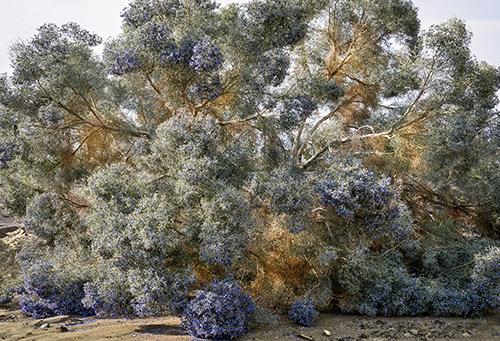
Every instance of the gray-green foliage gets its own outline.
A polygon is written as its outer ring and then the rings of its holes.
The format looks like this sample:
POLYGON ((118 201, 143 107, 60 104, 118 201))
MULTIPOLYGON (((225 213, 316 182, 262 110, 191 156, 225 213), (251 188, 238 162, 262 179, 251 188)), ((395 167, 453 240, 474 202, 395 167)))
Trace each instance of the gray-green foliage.
POLYGON ((235 179, 247 177, 244 173, 247 162, 244 147, 233 142, 224 147, 216 145, 221 133, 219 128, 211 119, 192 119, 174 117, 158 128, 157 137, 150 146, 150 154, 140 156, 144 159, 144 170, 139 171, 123 164, 113 165, 96 173, 89 178, 88 185, 92 206, 87 222, 92 239, 92 251, 96 258, 108 267, 105 284, 98 284, 102 271, 96 271, 94 281, 86 286, 86 305, 99 305, 98 312, 104 314, 134 313, 141 315, 148 315, 179 311, 190 287, 194 283, 192 265, 220 266, 228 270, 238 267, 250 222, 246 200, 239 191, 242 183, 234 183, 235 179), (110 289, 125 293, 121 302, 109 294, 110 289), (228 155, 242 155, 238 159, 229 158, 228 155))
POLYGON ((85 272, 75 283, 86 307, 100 314, 162 314, 183 310, 188 292, 203 282, 234 272, 236 280, 266 298, 265 290, 282 290, 276 301, 268 304, 277 310, 289 307, 297 297, 310 297, 315 307, 330 307, 335 293, 346 297, 348 309, 369 314, 412 314, 473 315, 497 303, 492 298, 497 289, 495 243, 458 238, 466 232, 454 229, 442 250, 434 243, 418 240, 411 212, 401 198, 416 198, 413 207, 437 204, 424 201, 433 196, 444 198, 439 204, 488 217, 490 233, 498 226, 500 199, 498 163, 499 122, 496 108, 500 77, 498 68, 476 60, 469 48, 471 36, 463 22, 455 18, 420 33, 416 6, 409 0, 257 1, 221 8, 209 0, 134 0, 123 10, 123 33, 105 43, 102 60, 92 52, 102 39, 72 23, 64 25, 45 24, 33 38, 12 45, 13 74, 0 76, 0 196, 3 207, 24 219, 27 230, 48 242, 47 256, 40 250, 26 248, 19 257, 34 265, 25 267, 24 278, 62 269, 56 282, 73 276, 61 259, 65 257, 85 272), (425 193, 411 192, 425 182, 431 190, 425 193), (54 270, 43 264, 46 257, 54 257, 54 270), (479 305, 469 305, 473 293, 478 300, 479 305), (489 288, 480 296, 478 288, 489 288))
POLYGON ((409 240, 402 243, 396 248, 377 256, 359 252, 351 254, 342 270, 343 274, 338 284, 345 288, 348 298, 343 308, 348 311, 354 311, 368 315, 403 316, 407 315, 416 316, 428 315, 449 316, 478 316, 487 309, 499 307, 498 292, 500 288, 500 282, 495 272, 498 265, 498 242, 487 240, 476 240, 457 236, 452 223, 437 229, 444 229, 451 233, 452 239, 448 234, 445 239, 433 240, 409 240), (440 249, 435 248, 434 243, 439 243, 440 249))

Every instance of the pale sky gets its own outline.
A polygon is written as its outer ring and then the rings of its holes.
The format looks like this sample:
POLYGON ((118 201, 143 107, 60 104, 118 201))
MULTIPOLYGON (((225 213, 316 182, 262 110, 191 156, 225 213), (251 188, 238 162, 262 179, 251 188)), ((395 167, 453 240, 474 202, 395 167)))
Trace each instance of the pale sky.
MULTIPOLYGON (((0 73, 6 72, 11 73, 8 51, 8 46, 17 39, 26 39, 32 37, 36 32, 36 28, 46 23, 52 22, 61 25, 70 21, 77 22, 82 27, 97 34, 105 39, 119 34, 121 30, 121 21, 120 14, 130 0, 0 0, 0 73)), ((455 16, 466 20, 467 25, 474 35, 472 41, 472 52, 481 60, 486 60, 489 64, 500 65, 500 0, 412 0, 419 9, 419 16, 424 29, 435 23, 439 23, 448 18, 455 16)), ((224 5, 231 2, 238 2, 243 3, 244 1, 218 0, 224 5)))

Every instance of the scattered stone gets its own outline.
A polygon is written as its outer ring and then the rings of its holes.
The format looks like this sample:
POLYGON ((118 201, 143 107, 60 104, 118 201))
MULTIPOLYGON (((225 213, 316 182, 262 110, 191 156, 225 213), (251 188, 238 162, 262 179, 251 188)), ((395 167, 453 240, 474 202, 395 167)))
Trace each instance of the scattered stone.
POLYGON ((406 338, 410 338, 412 335, 409 333, 405 333, 402 335, 406 338))
POLYGON ((330 331, 326 330, 323 330, 323 334, 327 336, 331 336, 332 335, 330 331))
POLYGON ((65 325, 61 325, 58 327, 58 331, 62 333, 65 332, 69 331, 68 330, 68 329, 65 325))
POLYGON ((409 332, 413 335, 415 336, 418 335, 419 331, 416 329, 410 329, 410 331, 409 332))
POLYGON ((384 331, 382 331, 379 333, 380 335, 381 336, 392 339, 394 339, 398 333, 397 329, 391 327, 384 331))
POLYGON ((465 332, 461 335, 465 338, 467 338, 471 336, 469 333, 465 332))
POLYGON ((40 328, 41 329, 47 329, 51 326, 50 325, 49 323, 45 323, 41 325, 40 328))
MULTIPOLYGON (((296 335, 302 338, 310 341, 314 341, 315 340, 311 337, 307 336, 303 334, 300 334, 300 333, 296 335)), ((276 338, 278 338, 277 336, 276 338)))

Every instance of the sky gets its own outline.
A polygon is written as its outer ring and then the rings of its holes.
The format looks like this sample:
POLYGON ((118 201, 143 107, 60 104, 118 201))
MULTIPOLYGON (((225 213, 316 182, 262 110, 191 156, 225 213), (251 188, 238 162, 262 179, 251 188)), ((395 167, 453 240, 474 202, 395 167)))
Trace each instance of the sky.
MULTIPOLYGON (((121 22, 120 13, 128 4, 130 0, 0 0, 0 73, 10 73, 9 46, 18 39, 27 39, 36 34, 36 29, 45 23, 54 23, 60 25, 71 21, 76 22, 82 27, 101 36, 105 40, 119 34, 121 30, 121 22)), ((464 19, 468 27, 473 33, 471 49, 479 60, 484 60, 491 64, 500 66, 500 0, 413 0, 414 5, 419 8, 419 15, 423 30, 433 24, 437 24, 453 16, 464 19)), ((218 2, 225 5, 231 2, 238 2, 243 3, 244 1, 219 0, 218 2)))

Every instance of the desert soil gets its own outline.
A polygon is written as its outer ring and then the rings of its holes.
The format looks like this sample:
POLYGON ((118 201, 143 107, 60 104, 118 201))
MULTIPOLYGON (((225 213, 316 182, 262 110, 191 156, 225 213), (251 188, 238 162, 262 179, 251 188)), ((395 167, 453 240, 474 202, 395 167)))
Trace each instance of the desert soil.
MULTIPOLYGON (((290 322, 285 315, 277 325, 254 329, 238 340, 245 341, 289 341, 293 340, 312 341, 359 341, 368 340, 372 341, 405 340, 475 340, 480 341, 500 340, 499 316, 494 315, 481 319, 431 318, 371 318, 363 316, 327 314, 321 314, 313 327, 303 327, 290 322), (330 332, 330 336, 325 335, 325 331, 330 332)), ((70 316, 61 316, 37 320, 26 317, 14 306, 0 308, 0 340, 34 340, 41 341, 64 340, 165 340, 170 341, 193 340, 179 326, 181 321, 176 317, 122 319, 70 316)))
MULTIPOLYGON (((303 327, 293 323, 286 316, 282 316, 280 322, 276 325, 257 328, 244 335, 240 341, 290 341, 294 340, 311 341, 349 341, 368 340, 372 341, 405 340, 474 340, 481 341, 500 340, 500 312, 493 312, 480 319, 439 318, 435 317, 411 318, 372 318, 364 316, 333 314, 321 314, 313 327, 303 327)), ((18 305, 16 301, 0 307, 0 340, 34 340, 38 341, 69 340, 164 340, 172 341, 193 340, 180 327, 180 319, 172 316, 153 318, 143 318, 125 319, 71 316, 61 316, 36 320, 22 315, 18 305)), ((3 214, 0 207, 0 281, 16 274, 15 256, 20 246, 30 238, 15 221, 3 214)))

